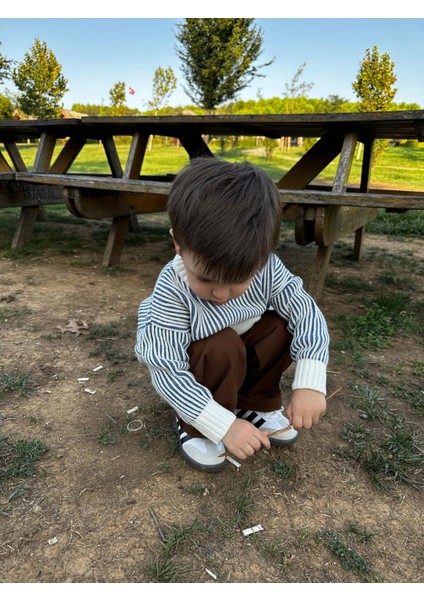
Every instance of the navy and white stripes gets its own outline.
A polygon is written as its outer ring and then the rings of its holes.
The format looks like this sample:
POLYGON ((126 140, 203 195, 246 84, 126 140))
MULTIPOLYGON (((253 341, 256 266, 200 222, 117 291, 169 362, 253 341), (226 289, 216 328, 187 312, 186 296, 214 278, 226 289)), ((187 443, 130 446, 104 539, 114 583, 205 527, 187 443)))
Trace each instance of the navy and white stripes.
MULTIPOLYGON (((329 335, 323 315, 313 300, 304 290, 300 279, 290 273, 276 255, 271 255, 265 267, 254 276, 248 288, 240 297, 222 305, 216 305, 197 297, 190 289, 186 281, 181 276, 181 260, 179 256, 165 266, 159 276, 152 294, 140 304, 138 315, 138 329, 135 350, 138 360, 149 368, 154 386, 160 396, 171 405, 186 422, 193 424, 213 398, 208 389, 196 382, 189 370, 189 361, 187 349, 191 342, 206 338, 226 327, 233 327, 239 334, 244 324, 248 328, 268 310, 273 309, 288 322, 288 328, 293 336, 291 353, 295 363, 319 365, 321 372, 325 372, 328 357, 329 335)), ((319 389, 311 382, 311 389, 319 389)))

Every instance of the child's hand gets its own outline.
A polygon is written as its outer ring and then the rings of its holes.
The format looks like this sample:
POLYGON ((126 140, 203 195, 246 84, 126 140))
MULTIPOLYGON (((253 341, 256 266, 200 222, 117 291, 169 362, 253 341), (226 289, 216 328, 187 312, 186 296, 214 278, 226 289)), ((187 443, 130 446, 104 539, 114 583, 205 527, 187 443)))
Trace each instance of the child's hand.
POLYGON ((319 422, 320 417, 325 413, 326 407, 326 402, 325 395, 317 391, 306 389, 298 389, 293 391, 290 403, 287 409, 287 416, 292 426, 297 430, 304 428, 309 429, 314 425, 319 422))
POLYGON ((249 422, 242 419, 236 419, 231 426, 222 440, 228 451, 238 458, 243 460, 253 455, 256 451, 260 450, 262 445, 269 449, 270 447, 270 442, 268 438, 268 432, 262 432, 249 422))

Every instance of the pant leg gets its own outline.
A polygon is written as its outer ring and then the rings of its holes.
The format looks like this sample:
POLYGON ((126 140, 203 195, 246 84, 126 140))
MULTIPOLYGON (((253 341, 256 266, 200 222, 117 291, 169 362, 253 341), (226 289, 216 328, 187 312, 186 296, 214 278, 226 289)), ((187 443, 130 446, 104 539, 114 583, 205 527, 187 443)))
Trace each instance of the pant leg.
MULTIPOLYGON (((281 408, 280 380, 283 372, 291 364, 290 347, 292 336, 288 331, 286 322, 272 311, 268 311, 248 332, 240 336, 229 328, 224 329, 208 338, 194 342, 189 347, 190 369, 197 381, 209 389, 217 402, 232 412, 237 408, 244 408, 249 410, 272 411, 281 408)), ((200 432, 190 425, 181 420, 182 428, 192 437, 205 437, 200 432)))
MULTIPOLYGON (((232 412, 236 409, 239 389, 242 385, 246 375, 246 349, 239 335, 233 329, 227 328, 207 338, 191 343, 188 349, 188 353, 190 360, 190 369, 197 381, 210 390, 216 402, 232 412)), ((192 437, 204 437, 200 432, 190 425, 181 420, 182 428, 192 437)))
POLYGON ((263 316, 250 330, 241 336, 242 340, 246 347, 247 363, 247 374, 238 395, 237 407, 250 410, 271 411, 281 409, 281 399, 280 382, 282 374, 292 362, 290 351, 292 336, 288 331, 286 322, 273 311, 268 311, 263 316))

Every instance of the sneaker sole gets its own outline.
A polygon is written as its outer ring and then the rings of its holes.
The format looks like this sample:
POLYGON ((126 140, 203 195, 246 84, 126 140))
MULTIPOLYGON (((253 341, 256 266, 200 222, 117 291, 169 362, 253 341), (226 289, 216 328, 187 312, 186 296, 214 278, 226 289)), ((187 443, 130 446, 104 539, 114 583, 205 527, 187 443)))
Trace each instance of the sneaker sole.
POLYGON ((189 456, 185 451, 183 447, 180 436, 180 427, 178 419, 176 417, 175 422, 175 430, 178 440, 181 454, 185 462, 191 467, 197 470, 204 472, 209 472, 214 473, 218 472, 222 470, 226 467, 226 459, 221 464, 215 465, 205 465, 196 461, 189 456))

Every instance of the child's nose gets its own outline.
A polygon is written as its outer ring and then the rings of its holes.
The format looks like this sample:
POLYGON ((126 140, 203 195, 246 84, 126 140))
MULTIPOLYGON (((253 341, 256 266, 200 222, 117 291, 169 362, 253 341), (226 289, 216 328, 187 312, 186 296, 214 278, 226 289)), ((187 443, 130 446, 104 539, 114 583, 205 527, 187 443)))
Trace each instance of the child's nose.
POLYGON ((218 301, 224 301, 229 299, 230 297, 231 291, 230 293, 230 288, 226 286, 220 286, 218 287, 214 287, 212 291, 212 294, 214 298, 218 301))

